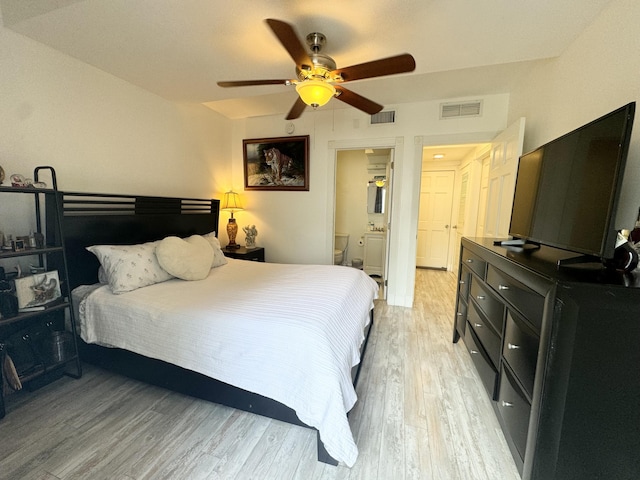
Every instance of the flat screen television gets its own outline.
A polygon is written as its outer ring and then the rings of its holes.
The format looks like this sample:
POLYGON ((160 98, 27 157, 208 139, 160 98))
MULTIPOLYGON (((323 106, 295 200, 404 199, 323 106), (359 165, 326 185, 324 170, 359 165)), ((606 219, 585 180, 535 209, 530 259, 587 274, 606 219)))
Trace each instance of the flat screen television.
POLYGON ((617 236, 615 218, 630 140, 635 110, 634 101, 544 145, 520 157, 509 233, 512 237, 529 243, 546 245, 606 260, 614 258, 617 236))

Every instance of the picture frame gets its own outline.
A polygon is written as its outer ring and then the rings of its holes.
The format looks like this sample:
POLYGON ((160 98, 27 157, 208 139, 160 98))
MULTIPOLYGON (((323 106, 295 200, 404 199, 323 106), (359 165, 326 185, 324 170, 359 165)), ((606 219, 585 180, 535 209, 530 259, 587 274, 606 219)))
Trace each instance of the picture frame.
POLYGON ((14 282, 19 311, 42 310, 45 306, 61 297, 61 293, 59 276, 57 270, 53 270, 47 272, 16 278, 14 282))
POLYGON ((22 250, 29 248, 29 236, 16 236, 15 243, 15 251, 21 251, 17 249, 19 248, 22 250), (17 244, 20 242, 20 245, 17 244))
POLYGON ((309 191, 309 135, 304 136, 298 136, 252 139, 243 139, 244 178, 246 190, 300 191, 309 191))

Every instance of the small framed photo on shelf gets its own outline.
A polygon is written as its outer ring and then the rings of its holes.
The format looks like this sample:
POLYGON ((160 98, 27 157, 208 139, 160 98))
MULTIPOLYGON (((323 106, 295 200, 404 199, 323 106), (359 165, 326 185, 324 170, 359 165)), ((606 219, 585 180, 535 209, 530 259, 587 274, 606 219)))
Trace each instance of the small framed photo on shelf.
POLYGON ((16 241, 15 239, 16 246, 15 251, 19 251, 17 247, 18 242, 21 242, 22 248, 22 250, 29 248, 30 245, 29 240, 29 236, 16 236, 16 241))
POLYGON ((26 246, 24 240, 20 239, 16 239, 13 243, 13 251, 17 252, 25 250, 26 246))
POLYGON ((18 300, 18 310, 23 312, 32 311, 43 310, 47 304, 61 297, 61 292, 58 271, 55 270, 38 274, 16 278, 15 281, 16 296, 18 300))

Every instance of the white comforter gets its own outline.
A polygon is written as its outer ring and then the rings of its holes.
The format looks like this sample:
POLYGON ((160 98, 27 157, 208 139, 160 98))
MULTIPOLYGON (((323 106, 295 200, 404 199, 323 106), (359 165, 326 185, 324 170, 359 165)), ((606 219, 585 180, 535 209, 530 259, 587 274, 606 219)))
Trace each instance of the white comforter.
POLYGON ((351 379, 351 368, 360 362, 359 349, 378 288, 377 284, 361 271, 349 267, 271 264, 229 259, 229 264, 213 269, 205 280, 189 282, 175 279, 115 296, 106 285, 92 290, 79 304, 81 335, 85 342, 117 347, 169 362, 273 399, 295 410, 301 421, 318 429, 328 454, 351 467, 358 455, 346 414, 358 400, 351 379))

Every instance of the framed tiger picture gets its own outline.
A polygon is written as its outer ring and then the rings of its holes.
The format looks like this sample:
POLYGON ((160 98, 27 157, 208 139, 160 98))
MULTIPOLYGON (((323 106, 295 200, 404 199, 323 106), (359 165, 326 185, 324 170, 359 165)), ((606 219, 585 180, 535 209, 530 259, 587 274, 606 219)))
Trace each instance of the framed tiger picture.
POLYGON ((309 191, 309 135, 273 138, 253 139, 243 140, 245 190, 278 190, 309 191))

